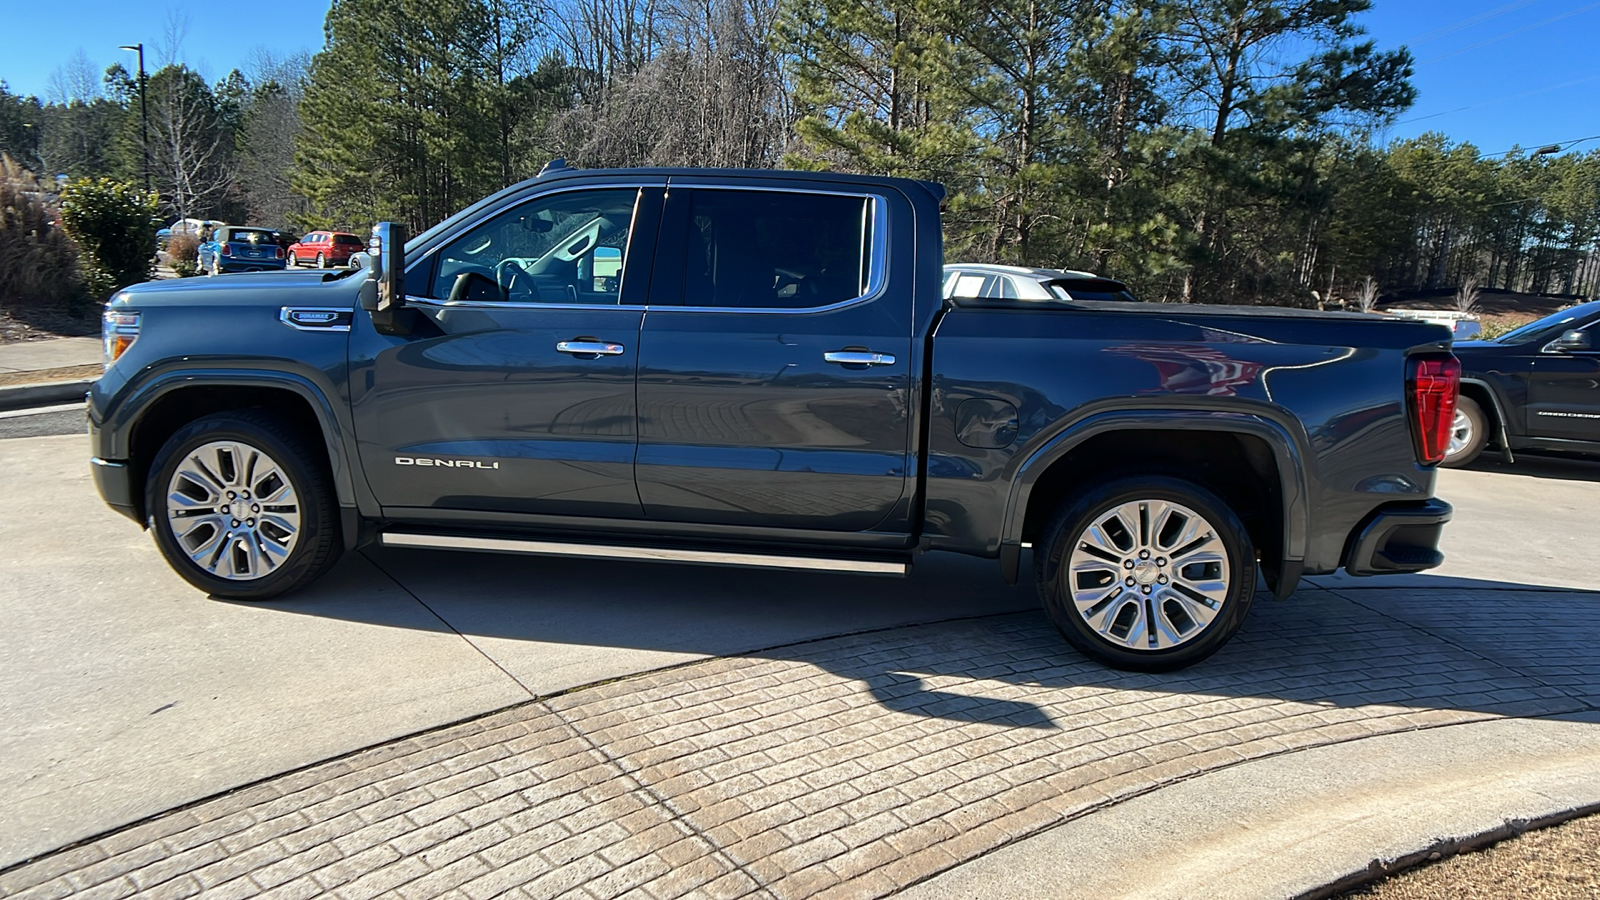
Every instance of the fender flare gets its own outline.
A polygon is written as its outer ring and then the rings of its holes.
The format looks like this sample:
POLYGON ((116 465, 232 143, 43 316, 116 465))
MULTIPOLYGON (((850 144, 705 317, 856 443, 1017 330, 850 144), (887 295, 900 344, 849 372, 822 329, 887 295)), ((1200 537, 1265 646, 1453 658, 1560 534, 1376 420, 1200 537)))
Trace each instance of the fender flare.
MULTIPOLYGON (((184 368, 159 373, 121 400, 105 424, 110 427, 114 458, 130 458, 130 438, 134 425, 153 404, 174 391, 195 387, 254 387, 290 391, 306 401, 318 423, 327 452, 344 531, 350 532, 358 518, 354 515, 357 505, 356 480, 347 448, 348 426, 322 388, 307 376, 292 372, 227 368, 184 368)), ((353 534, 346 533, 346 545, 353 546, 353 534)))
POLYGON ((1015 583, 1020 562, 1021 540, 1031 492, 1043 473, 1077 446, 1099 435, 1116 431, 1143 430, 1179 430, 1235 433, 1262 439, 1274 454, 1283 501, 1282 518, 1283 523, 1281 572, 1273 593, 1280 598, 1288 597, 1300 579, 1308 543, 1309 521, 1306 455, 1287 426, 1259 414, 1183 408, 1142 408, 1099 412, 1073 422, 1032 451, 1019 464, 1007 499, 1000 551, 1003 574, 1008 583, 1015 583))
POLYGON ((1507 463, 1515 463, 1512 451, 1507 426, 1507 417, 1504 404, 1497 389, 1485 379, 1473 377, 1462 377, 1459 382, 1463 385, 1469 384, 1482 388, 1489 397, 1494 410, 1502 455, 1507 463))

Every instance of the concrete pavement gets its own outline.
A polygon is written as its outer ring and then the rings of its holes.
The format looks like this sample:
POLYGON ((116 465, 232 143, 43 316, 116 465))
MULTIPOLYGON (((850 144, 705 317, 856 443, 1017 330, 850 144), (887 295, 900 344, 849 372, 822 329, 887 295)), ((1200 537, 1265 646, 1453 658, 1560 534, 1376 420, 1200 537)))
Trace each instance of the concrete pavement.
MULTIPOLYGON (((1536 673, 1542 661, 1491 660, 1440 635, 1395 621, 1392 609, 1428 601, 1404 589, 1349 598, 1321 590, 1260 609, 1239 639, 1206 665, 1164 677, 1109 672, 1068 652, 1038 613, 1017 613, 835 638, 650 673, 541 700, 275 778, 0 874, 0 889, 31 899, 68 893, 239 896, 431 896, 736 897, 884 896, 926 882, 921 897, 960 896, 998 867, 1010 896, 1101 896, 1060 877, 1093 869, 1132 897, 1208 897, 1222 883, 1233 897, 1283 897, 1366 868, 1374 856, 1429 847, 1457 821, 1490 825, 1600 804, 1596 650, 1566 664, 1589 673, 1557 685, 1536 673), (1062 857, 1087 832, 1080 862, 1062 857)), ((1600 627, 1600 596, 1569 592, 1520 598, 1493 590, 1459 618, 1485 625, 1532 598, 1553 615, 1547 632, 1600 627)))
POLYGON ((1034 606, 1031 587, 1006 588, 983 561, 936 557, 907 580, 639 565, 393 550, 350 555, 324 580, 291 600, 258 605, 211 601, 173 575, 140 527, 103 506, 89 482, 86 439, 80 435, 0 441, 0 645, 0 783, 0 866, 249 781, 545 694, 669 665, 847 632, 1034 606))
POLYGON ((1006 590, 985 562, 932 558, 906 581, 421 553, 354 556, 314 591, 286 603, 254 606, 206 601, 166 571, 145 534, 99 505, 82 472, 81 437, 0 441, 0 656, 0 801, 0 894, 249 892, 490 896, 502 887, 548 897, 572 887, 582 896, 877 895, 906 888, 956 897, 996 860, 1025 887, 1063 867, 1061 841, 1106 828, 1129 885, 1165 885, 1145 896, 1205 896, 1221 873, 1263 896, 1290 896, 1251 859, 1312 879, 1449 834, 1429 789, 1478 799, 1479 820, 1546 815, 1584 801, 1582 778, 1567 792, 1493 776, 1507 766, 1550 772, 1585 763, 1600 731, 1600 583, 1592 572, 1539 563, 1566 545, 1519 553, 1505 519, 1540 490, 1542 535, 1583 537, 1600 485, 1580 477, 1443 472, 1441 493, 1459 507, 1446 539, 1454 581, 1319 580, 1287 604, 1261 600, 1240 638, 1208 664, 1171 676, 1112 673, 1073 655, 1035 612, 1030 586, 1006 590), (1385 787, 1366 811, 1340 770, 1385 787), (1337 824, 1316 834, 1306 808, 1338 809, 1337 824), (99 833, 90 843, 16 867, 17 860, 99 833), (1200 795, 1218 816, 1181 817, 1200 795), (1146 873, 1155 850, 1182 863, 1146 873), (1182 845, 1218 853, 1173 857, 1182 845))

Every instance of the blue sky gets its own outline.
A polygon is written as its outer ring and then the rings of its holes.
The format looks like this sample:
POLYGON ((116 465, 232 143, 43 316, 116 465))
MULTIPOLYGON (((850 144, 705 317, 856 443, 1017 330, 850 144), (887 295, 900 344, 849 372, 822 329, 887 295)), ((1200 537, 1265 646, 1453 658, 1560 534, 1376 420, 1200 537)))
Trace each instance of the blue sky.
MULTIPOLYGON (((1600 3, 1595 0, 1375 0, 1373 9, 1360 20, 1382 47, 1410 46, 1418 63, 1414 81, 1420 92, 1419 102, 1380 138, 1396 139, 1436 130, 1476 144, 1486 154, 1600 135, 1600 3)), ((244 22, 215 5, 121 0, 58 0, 47 7, 54 29, 30 29, 27 39, 11 38, 0 58, 0 75, 14 92, 47 95, 50 74, 81 50, 98 71, 120 58, 132 68, 133 54, 117 50, 119 44, 145 42, 148 68, 159 67, 170 21, 180 9, 186 26, 177 56, 216 80, 233 67, 245 67, 253 52, 264 49, 280 55, 319 49, 328 0, 279 0, 244 17, 244 22)), ((6 9, 5 20, 15 22, 33 19, 6 9)), ((1575 146, 1578 150, 1600 149, 1599 139, 1575 146)), ((3 0, 6 8, 24 0, 3 0)))

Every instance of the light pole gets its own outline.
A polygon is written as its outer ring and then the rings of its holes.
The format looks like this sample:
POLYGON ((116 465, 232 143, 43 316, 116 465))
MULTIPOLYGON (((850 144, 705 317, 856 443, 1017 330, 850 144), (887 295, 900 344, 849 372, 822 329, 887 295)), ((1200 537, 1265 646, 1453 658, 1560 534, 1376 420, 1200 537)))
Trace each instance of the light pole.
POLYGON ((143 46, 142 42, 134 45, 122 45, 119 49, 137 52, 138 58, 139 95, 141 110, 141 140, 143 151, 143 164, 144 184, 146 192, 150 192, 150 159, 148 137, 148 110, 146 98, 146 91, 147 82, 144 61, 143 46))

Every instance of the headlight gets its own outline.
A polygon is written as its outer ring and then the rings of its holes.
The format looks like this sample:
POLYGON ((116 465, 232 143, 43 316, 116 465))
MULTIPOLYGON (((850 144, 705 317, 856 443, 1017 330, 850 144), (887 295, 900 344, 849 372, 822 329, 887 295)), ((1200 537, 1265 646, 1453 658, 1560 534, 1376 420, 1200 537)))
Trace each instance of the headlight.
POLYGON ((117 309, 108 309, 104 312, 102 333, 106 368, 116 361, 134 342, 139 334, 140 324, 140 312, 117 309))

